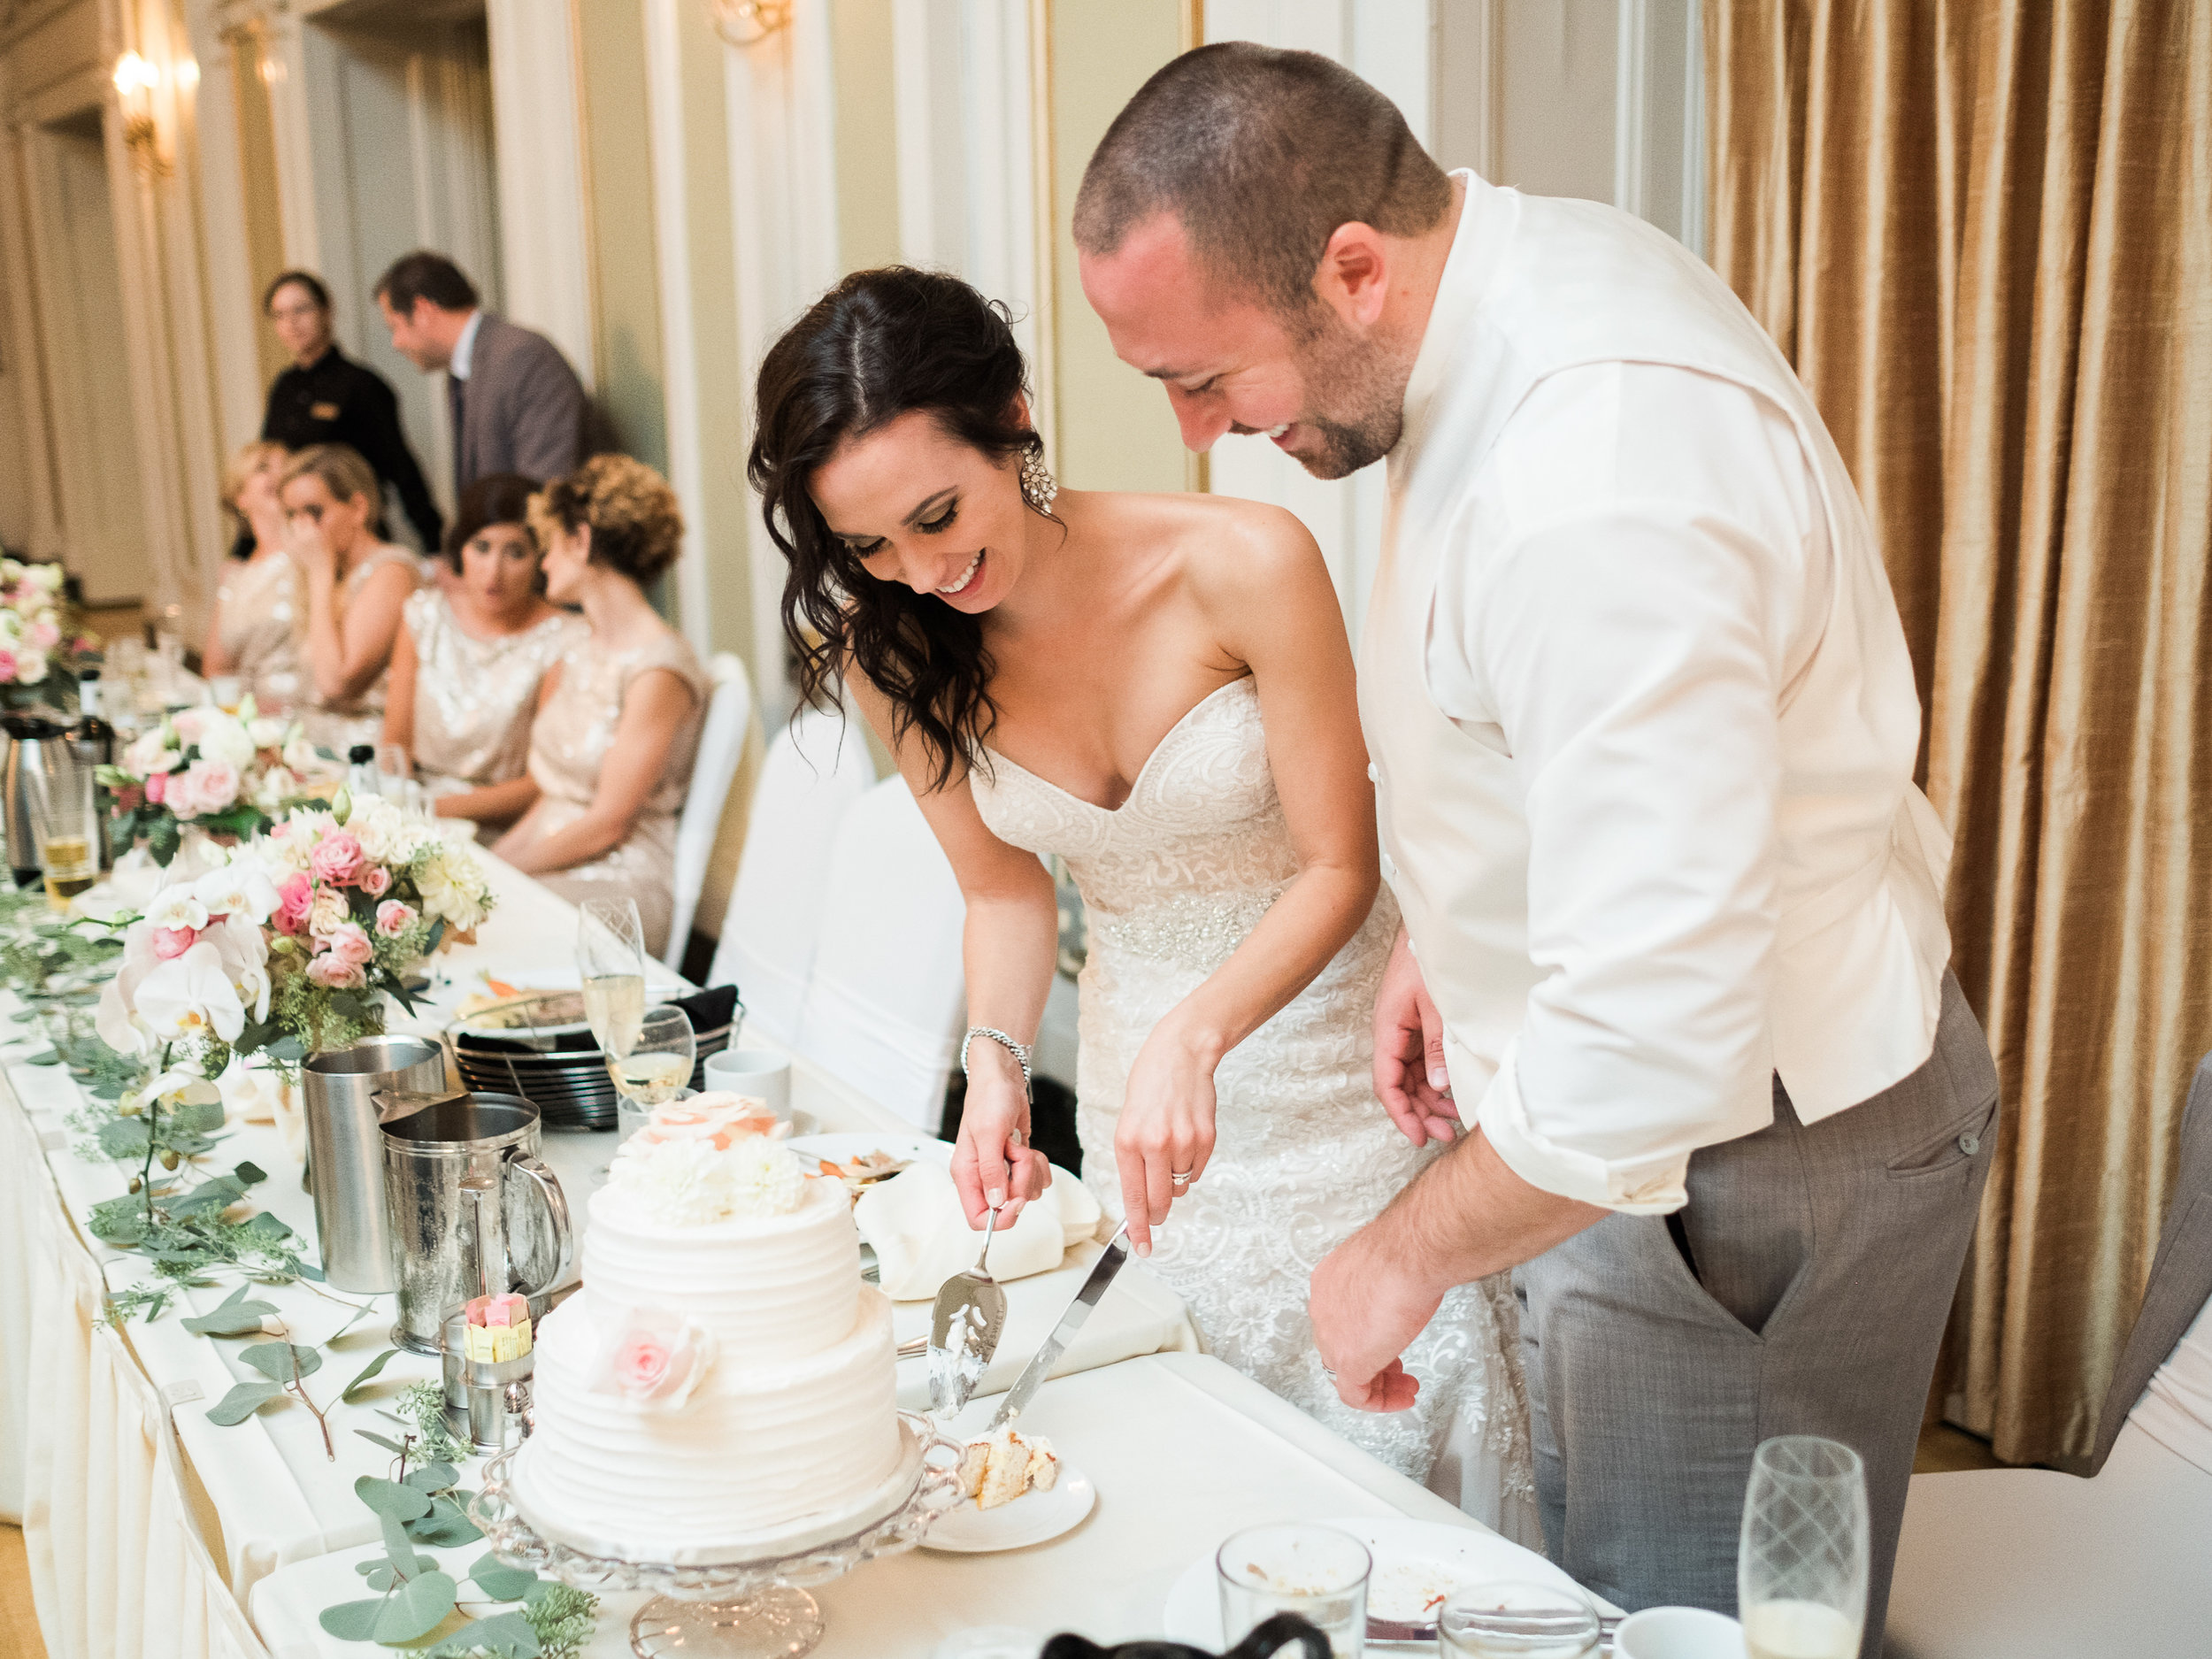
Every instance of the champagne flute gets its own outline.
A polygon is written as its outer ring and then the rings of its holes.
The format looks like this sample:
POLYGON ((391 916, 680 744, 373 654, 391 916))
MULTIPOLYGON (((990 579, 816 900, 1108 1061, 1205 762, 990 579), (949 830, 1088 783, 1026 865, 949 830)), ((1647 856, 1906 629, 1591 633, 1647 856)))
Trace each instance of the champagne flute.
POLYGON ((695 1058, 695 1039, 689 1018, 681 1008, 664 1004, 643 1011, 636 1035, 626 1054, 618 1058, 610 1054, 605 1061, 615 1088, 626 1100, 648 1109, 671 1102, 689 1090, 695 1058))
POLYGON ((1864 1624, 1870 1576, 1870 1521, 1863 1463, 1856 1450, 1838 1442, 1813 1436, 1785 1436, 1764 1440, 1755 1454, 1741 1528, 1739 1563, 1739 1609, 1751 1659, 1857 1659, 1864 1624))
POLYGON ((589 899, 580 907, 575 956, 587 1018, 603 1055, 611 1063, 626 1058, 638 1038, 645 1011, 643 932, 634 900, 627 899, 589 899))

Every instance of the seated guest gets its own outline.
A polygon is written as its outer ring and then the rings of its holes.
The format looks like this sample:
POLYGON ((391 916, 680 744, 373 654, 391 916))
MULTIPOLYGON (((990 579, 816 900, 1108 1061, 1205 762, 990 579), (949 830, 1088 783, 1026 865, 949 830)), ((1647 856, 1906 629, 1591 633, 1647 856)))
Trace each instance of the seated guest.
POLYGON ((393 488, 426 552, 434 553, 442 545, 442 519, 402 428, 397 400, 392 387, 372 368, 347 357, 334 342, 329 294, 320 280, 306 271, 287 271, 273 280, 265 296, 265 310, 280 342, 295 361, 276 377, 269 391, 261 436, 295 450, 322 443, 343 443, 359 453, 382 484, 393 488))
POLYGON ((556 608, 541 596, 541 554, 526 518, 534 481, 518 475, 496 474, 477 480, 461 495, 444 554, 454 572, 444 584, 418 588, 404 603, 386 699, 382 741, 405 749, 440 815, 503 826, 519 817, 538 796, 526 768, 532 722, 554 682, 549 672, 588 633, 582 620, 556 608))
POLYGON ((531 502, 531 518, 541 547, 548 597, 581 608, 590 637, 570 652, 533 726, 528 771, 542 794, 493 850, 573 902, 596 897, 635 899, 649 953, 661 952, 671 924, 676 816, 685 800, 710 687, 691 647, 655 612, 644 588, 678 557, 683 526, 672 490, 652 469, 628 457, 602 456, 550 484, 531 502))
POLYGON ((207 677, 235 676, 266 714, 288 713, 306 700, 301 657, 306 617, 299 570, 288 551, 285 512, 279 500, 279 484, 289 457, 280 444, 258 441, 243 447, 225 468, 220 501, 234 524, 234 550, 219 583, 202 658, 207 677))
POLYGON ((421 572, 414 555, 377 539, 370 528, 377 515, 376 477, 358 453, 342 445, 315 445, 291 457, 279 491, 287 520, 289 549, 303 572, 307 616, 305 641, 308 735, 342 758, 350 744, 376 741, 380 728, 388 672, 405 599, 416 589, 421 572))

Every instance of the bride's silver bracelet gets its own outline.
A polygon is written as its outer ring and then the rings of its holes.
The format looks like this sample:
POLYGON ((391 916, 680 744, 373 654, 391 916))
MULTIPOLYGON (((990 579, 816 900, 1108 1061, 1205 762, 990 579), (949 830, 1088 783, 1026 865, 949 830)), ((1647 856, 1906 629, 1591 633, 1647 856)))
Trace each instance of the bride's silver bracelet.
POLYGON ((969 1071, 968 1057, 972 1042, 979 1037, 994 1041, 1003 1047, 1016 1060, 1023 1074, 1025 1097, 1033 1099, 1033 1079, 1031 1060, 1032 1048, 1018 1042, 1008 1033, 995 1028, 972 1026, 966 1032, 960 1049, 960 1066, 964 1077, 969 1071))

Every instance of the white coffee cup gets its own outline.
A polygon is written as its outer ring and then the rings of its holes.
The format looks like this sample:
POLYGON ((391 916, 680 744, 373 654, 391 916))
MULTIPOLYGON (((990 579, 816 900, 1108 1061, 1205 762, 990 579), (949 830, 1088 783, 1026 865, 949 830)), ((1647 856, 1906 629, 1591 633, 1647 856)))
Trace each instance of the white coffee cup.
POLYGON ((1742 1627, 1737 1620, 1708 1609, 1683 1607, 1661 1607, 1643 1609, 1624 1618, 1615 1635, 1614 1659, 1746 1659, 1747 1650, 1742 1627))
POLYGON ((743 1096, 763 1100, 779 1120, 790 1121, 790 1063, 787 1056, 775 1050, 762 1048, 731 1048, 708 1057, 703 1065, 707 1090, 727 1090, 743 1096))

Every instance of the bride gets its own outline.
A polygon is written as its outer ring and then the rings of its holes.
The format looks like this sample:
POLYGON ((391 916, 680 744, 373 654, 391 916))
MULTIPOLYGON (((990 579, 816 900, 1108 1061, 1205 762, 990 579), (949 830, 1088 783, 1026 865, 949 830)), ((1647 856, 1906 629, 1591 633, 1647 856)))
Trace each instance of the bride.
POLYGON ((809 697, 833 694, 839 675, 897 759, 964 893, 970 1081, 953 1170, 972 1223, 1042 1193, 1049 1168, 1030 1147, 1023 1064, 1054 975, 1058 912, 1042 854, 1064 856, 1087 904, 1091 953, 1080 983, 1079 1122, 1087 1182, 1193 1312, 1209 1350, 1416 1479, 1430 1479, 1495 1523, 1502 1491, 1525 1497, 1529 1478, 1514 1311, 1503 1279, 1455 1290, 1406 1360, 1422 1386, 1413 1411, 1386 1417, 1342 1407, 1313 1349, 1304 1297, 1312 1265, 1384 1206, 1424 1162, 1371 1097, 1370 1015, 1398 918, 1379 883, 1374 810, 1344 625, 1317 546, 1293 516, 1230 498, 1058 490, 1044 470, 1025 396, 1023 361, 1002 310, 951 276, 895 267, 849 276, 780 337, 762 366, 750 472, 789 567, 781 609, 809 697))

